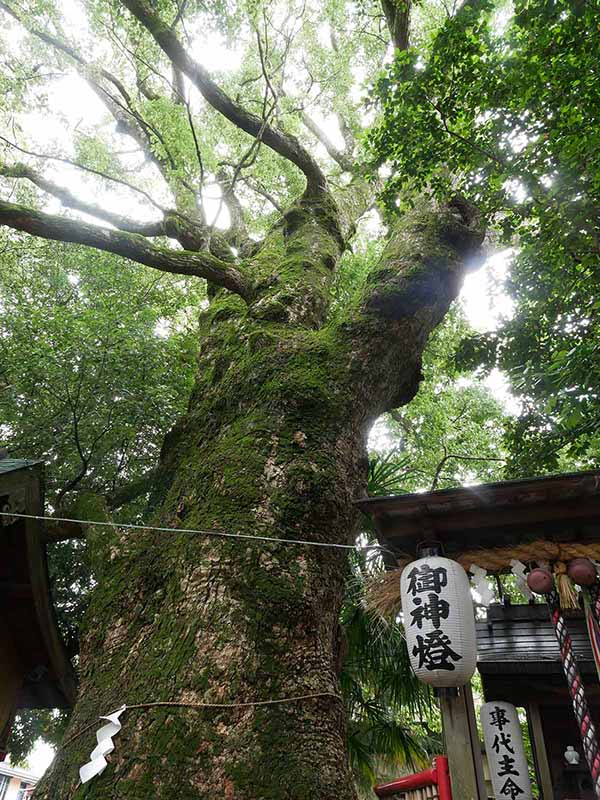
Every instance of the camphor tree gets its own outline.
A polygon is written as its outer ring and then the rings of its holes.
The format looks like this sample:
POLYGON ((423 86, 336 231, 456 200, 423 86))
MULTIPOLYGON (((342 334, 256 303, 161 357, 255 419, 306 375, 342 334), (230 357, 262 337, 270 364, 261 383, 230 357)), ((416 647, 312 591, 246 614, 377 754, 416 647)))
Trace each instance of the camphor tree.
POLYGON ((89 1, 63 10, 48 3, 0 1, 4 19, 4 162, 0 221, 26 264, 34 236, 117 255, 124 275, 136 264, 208 285, 206 301, 198 294, 198 369, 186 413, 165 438, 145 520, 173 531, 128 533, 118 528, 88 527, 87 548, 97 581, 80 635, 80 693, 62 749, 36 794, 43 798, 353 798, 354 791, 346 754, 344 707, 339 700, 339 614, 347 568, 347 550, 328 546, 353 544, 357 519, 353 501, 363 494, 367 475, 366 436, 375 418, 410 401, 419 386, 423 346, 459 291, 464 270, 478 260, 484 225, 475 207, 452 193, 433 201, 425 190, 401 213, 390 215, 387 230, 357 292, 340 293, 337 275, 361 221, 375 203, 380 181, 367 179, 358 144, 365 121, 356 81, 374 77, 388 52, 409 47, 410 2, 344 3, 175 4, 145 0, 89 1), (102 714, 125 703, 249 703, 304 695, 320 696, 277 704, 207 709, 156 707, 130 711, 108 771, 79 789, 77 767, 87 760, 93 732, 78 735, 102 714), (99 126, 73 125, 70 142, 52 140, 52 81, 66 73, 78 76, 106 107, 106 121, 99 126), (238 52, 240 68, 210 69, 203 61, 203 44, 222 36, 238 52), (272 537, 273 543, 187 533, 188 528, 272 537), (217 213, 207 198, 218 195, 217 213), (332 119, 340 130, 333 141, 332 119))

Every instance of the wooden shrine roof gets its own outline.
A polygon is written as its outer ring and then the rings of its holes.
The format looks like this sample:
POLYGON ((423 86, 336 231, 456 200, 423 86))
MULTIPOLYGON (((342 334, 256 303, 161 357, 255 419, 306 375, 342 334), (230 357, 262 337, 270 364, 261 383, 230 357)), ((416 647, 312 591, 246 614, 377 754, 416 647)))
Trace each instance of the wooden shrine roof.
POLYGON ((443 544, 445 554, 451 557, 463 551, 481 547, 502 547, 542 538, 552 540, 586 542, 600 542, 600 470, 508 481, 420 493, 368 498, 358 501, 356 506, 373 518, 380 542, 401 557, 414 555, 419 542, 436 540, 443 544))
MULTIPOLYGON (((568 700, 565 680, 557 641, 546 604, 504 606, 496 603, 489 607, 486 621, 477 622, 478 667, 487 699, 505 699, 518 705, 533 701, 549 702, 553 699, 568 700)), ((565 611, 565 616, 573 644, 573 649, 587 689, 594 689, 595 700, 600 699, 600 689, 582 611, 565 611)))
MULTIPOLYGON (((496 603, 489 606, 487 621, 478 621, 477 626, 478 661, 481 672, 512 674, 547 674, 553 672, 562 674, 559 646, 549 616, 547 604, 506 606, 496 603)), ((578 611, 565 612, 576 657, 581 664, 585 662, 593 666, 593 659, 590 642, 587 633, 583 613, 578 611)))

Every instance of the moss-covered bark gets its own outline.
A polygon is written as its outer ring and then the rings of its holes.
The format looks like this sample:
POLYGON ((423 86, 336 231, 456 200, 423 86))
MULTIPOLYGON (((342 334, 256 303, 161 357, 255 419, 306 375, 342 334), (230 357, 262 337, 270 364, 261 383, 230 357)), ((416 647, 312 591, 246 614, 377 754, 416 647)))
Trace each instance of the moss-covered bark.
MULTIPOLYGON (((203 319, 198 379, 186 417, 166 440, 154 498, 154 521, 173 528, 173 533, 94 534, 90 539, 100 579, 86 620, 81 657, 81 695, 67 737, 117 706, 158 701, 209 702, 251 701, 322 692, 338 693, 338 618, 347 561, 343 550, 202 536, 184 530, 204 528, 318 542, 351 543, 355 532, 354 500, 363 493, 366 469, 365 440, 371 418, 417 390, 419 358, 427 336, 457 292, 464 255, 477 242, 469 221, 448 210, 418 209, 402 222, 362 302, 341 326, 327 325, 328 294, 332 273, 345 242, 334 204, 303 203, 292 209, 255 257, 256 292, 252 302, 218 291, 203 319)), ((77 787, 77 770, 94 745, 93 729, 64 747, 51 774, 40 787, 37 798, 196 800, 350 800, 355 796, 346 761, 344 709, 339 699, 329 696, 281 705, 229 710, 145 709, 128 712, 108 770, 85 787, 77 787)))

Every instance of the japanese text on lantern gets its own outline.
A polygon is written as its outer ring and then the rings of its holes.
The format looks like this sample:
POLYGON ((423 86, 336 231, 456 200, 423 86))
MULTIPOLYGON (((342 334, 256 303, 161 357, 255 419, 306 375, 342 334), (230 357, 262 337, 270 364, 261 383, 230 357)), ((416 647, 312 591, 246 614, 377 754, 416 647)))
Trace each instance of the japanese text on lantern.
POLYGON ((463 658, 454 650, 452 640, 441 628, 441 621, 448 619, 450 612, 450 604, 441 596, 443 588, 448 585, 448 572, 444 566, 431 567, 429 563, 425 562, 415 566, 408 574, 408 593, 412 599, 412 608, 405 619, 405 623, 423 632, 416 635, 416 643, 413 648, 413 654, 418 660, 419 668, 424 668, 429 671, 440 670, 455 671, 455 662, 463 658), (425 627, 432 627, 432 630, 424 631, 424 625, 425 621, 432 624, 425 627))

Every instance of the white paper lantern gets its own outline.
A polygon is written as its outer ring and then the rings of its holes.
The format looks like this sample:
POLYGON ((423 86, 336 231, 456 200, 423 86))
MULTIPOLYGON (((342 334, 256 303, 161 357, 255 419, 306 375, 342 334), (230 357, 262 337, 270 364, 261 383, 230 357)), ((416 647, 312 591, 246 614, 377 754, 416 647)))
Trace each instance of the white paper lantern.
POLYGON ((457 687, 468 683, 475 671, 477 654, 474 612, 471 596, 469 580, 465 571, 457 562, 438 556, 431 556, 422 558, 406 566, 401 575, 401 593, 405 632, 411 664, 417 677, 427 684, 438 687, 457 687))
POLYGON ((488 702, 482 706, 480 713, 486 751, 494 795, 499 800, 532 800, 532 792, 521 729, 516 709, 512 704, 504 702, 488 702))

